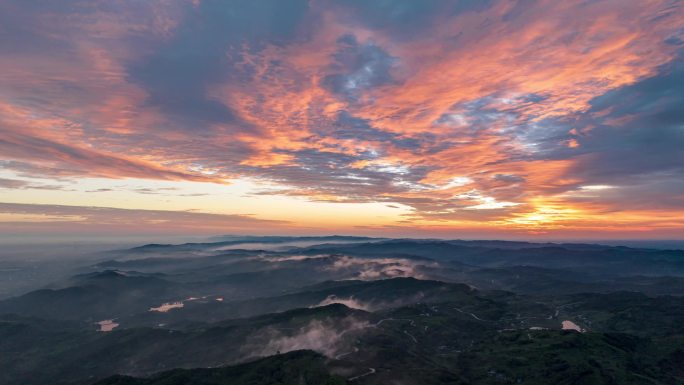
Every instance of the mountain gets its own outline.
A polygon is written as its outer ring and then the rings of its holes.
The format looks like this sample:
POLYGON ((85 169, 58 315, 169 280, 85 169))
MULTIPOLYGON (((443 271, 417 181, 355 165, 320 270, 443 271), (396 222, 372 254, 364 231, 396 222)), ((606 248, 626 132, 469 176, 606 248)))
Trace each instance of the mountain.
POLYGON ((331 375, 326 367, 326 358, 318 353, 303 350, 276 355, 240 365, 207 369, 178 369, 161 373, 148 378, 135 378, 128 376, 115 376, 99 381, 94 385, 240 385, 251 385, 255 384, 266 385, 342 385, 347 383, 342 377, 331 375))
POLYGON ((593 269, 604 275, 621 276, 637 274, 660 275, 684 275, 684 250, 658 250, 578 244, 537 244, 502 242, 421 240, 388 240, 376 242, 346 245, 317 245, 301 250, 302 253, 313 254, 322 252, 362 256, 424 257, 440 261, 455 261, 466 265, 492 268, 518 266, 531 266, 554 269, 561 268, 591 274, 593 269))
POLYGON ((150 304, 158 304, 181 296, 186 290, 177 284, 154 276, 144 275, 134 275, 112 270, 76 276, 65 283, 66 287, 51 289, 43 289, 34 291, 21 296, 0 301, 0 314, 14 313, 23 315, 55 319, 63 319, 91 321, 113 318, 126 314, 141 312, 149 310, 150 304))
POLYGON ((116 250, 95 256, 100 259, 74 268, 71 276, 19 296, 0 301, 0 383, 10 385, 143 383, 302 383, 407 384, 600 384, 683 383, 684 333, 684 280, 681 251, 606 246, 597 244, 559 244, 498 241, 352 239, 304 237, 262 238, 258 237, 179 245, 149 245, 139 249, 116 250))
POLYGON ((179 367, 190 368, 222 365, 299 349, 315 349, 332 355, 338 350, 345 350, 356 334, 362 332, 367 323, 368 313, 348 308, 338 303, 327 306, 309 309, 298 309, 246 319, 228 320, 217 323, 205 324, 184 331, 160 328, 144 328, 116 329, 106 333, 83 330, 45 329, 34 321, 13 318, 9 319, 0 318, 0 356, 12 358, 0 363, 0 383, 9 385, 20 384, 71 384, 114 374, 149 375, 161 370, 179 367))
POLYGON ((197 322, 216 322, 222 319, 241 318, 299 308, 305 308, 336 303, 340 303, 353 308, 364 310, 377 310, 420 302, 433 302, 459 298, 465 301, 477 294, 467 285, 415 279, 411 278, 396 278, 376 281, 328 281, 318 285, 308 286, 299 291, 289 294, 238 301, 198 301, 189 303, 184 307, 167 313, 151 312, 141 313, 119 319, 119 322, 128 326, 153 326, 161 323, 181 329, 187 324, 191 325, 197 322))

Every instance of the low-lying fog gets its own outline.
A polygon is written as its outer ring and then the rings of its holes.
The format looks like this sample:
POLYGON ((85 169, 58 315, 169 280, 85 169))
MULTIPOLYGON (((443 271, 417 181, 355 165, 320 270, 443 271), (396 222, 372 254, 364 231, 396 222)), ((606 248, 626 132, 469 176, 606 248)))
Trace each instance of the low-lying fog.
POLYGON ((129 247, 130 243, 123 242, 119 243, 78 243, 50 243, 14 244, 8 243, 0 244, 0 299, 21 294, 41 287, 45 285, 72 276, 74 269, 87 264, 91 264, 102 258, 101 252, 124 247, 129 247))
MULTIPOLYGON (((248 242, 223 246, 212 249, 214 251, 237 250, 254 250, 277 251, 285 251, 297 248, 301 248, 313 246, 326 242, 316 241, 306 241, 284 242, 272 243, 252 242, 248 242)), ((362 241, 338 241, 330 242, 328 243, 341 244, 350 244, 367 242, 367 239, 362 241)))
MULTIPOLYGON (((40 239, 13 239, 0 236, 0 299, 16 296, 68 278, 75 274, 76 269, 95 264, 97 262, 114 258, 105 252, 118 250, 117 259, 126 260, 126 249, 152 243, 177 244, 188 242, 211 242, 216 240, 204 238, 195 238, 177 237, 172 239, 166 238, 150 238, 146 240, 138 238, 128 238, 84 240, 74 237, 56 243, 52 238, 40 239)), ((236 249, 251 250, 284 251, 312 246, 323 243, 348 244, 369 241, 367 240, 312 240, 263 242, 253 241, 251 236, 246 242, 207 248, 202 254, 212 254, 236 249)), ((162 256, 169 256, 164 254, 148 254, 147 257, 162 256)), ((230 241, 239 241, 241 237, 235 236, 230 241)))

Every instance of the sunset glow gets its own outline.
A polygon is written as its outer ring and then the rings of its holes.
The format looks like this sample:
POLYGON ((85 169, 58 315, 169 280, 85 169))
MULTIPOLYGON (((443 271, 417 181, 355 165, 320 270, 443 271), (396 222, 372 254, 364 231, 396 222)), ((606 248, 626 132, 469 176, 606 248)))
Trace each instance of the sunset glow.
POLYGON ((482 238, 609 239, 684 238, 684 3, 670 0, 624 1, 263 1, 243 2, 160 0, 121 2, 99 1, 46 2, 4 1, 0 5, 0 230, 4 234, 332 234, 482 238))

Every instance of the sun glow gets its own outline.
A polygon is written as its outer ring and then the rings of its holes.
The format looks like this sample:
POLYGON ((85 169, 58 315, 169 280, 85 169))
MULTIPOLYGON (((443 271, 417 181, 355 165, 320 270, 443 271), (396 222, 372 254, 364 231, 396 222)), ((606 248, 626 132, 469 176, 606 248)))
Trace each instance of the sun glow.
POLYGON ((0 65, 0 201, 5 203, 1 226, 46 229, 47 222, 73 226, 114 226, 95 209, 115 215, 116 231, 135 228, 129 209, 146 218, 136 226, 167 232, 172 221, 184 219, 183 232, 196 220, 194 231, 212 233, 249 225, 267 230, 374 232, 446 228, 512 232, 545 229, 558 235, 624 227, 625 234, 650 228, 666 234, 682 234, 684 213, 681 197, 681 106, 684 102, 682 52, 684 9, 664 0, 633 2, 605 1, 526 2, 523 13, 509 1, 471 2, 450 10, 450 2, 341 2, 307 1, 283 15, 271 3, 233 9, 230 3, 145 2, 133 8, 130 4, 81 6, 43 7, 34 2, 0 3, 0 14, 13 15, 0 65), (222 18, 236 15, 254 28, 240 28, 222 18), (401 23, 404 12, 425 22, 401 23), (272 10, 277 17, 264 19, 272 10))

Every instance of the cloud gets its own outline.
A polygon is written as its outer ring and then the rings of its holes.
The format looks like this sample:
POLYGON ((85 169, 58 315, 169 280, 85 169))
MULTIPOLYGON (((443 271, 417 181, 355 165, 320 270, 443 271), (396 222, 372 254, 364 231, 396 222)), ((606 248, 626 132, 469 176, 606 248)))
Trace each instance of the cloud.
POLYGON ((577 126, 581 134, 577 136, 579 152, 587 158, 577 164, 576 173, 591 181, 602 180, 607 183, 622 182, 627 178, 652 174, 662 175, 668 174, 677 179, 684 175, 684 153, 677 144, 684 140, 684 113, 680 107, 684 101, 684 63, 678 62, 663 67, 660 74, 637 83, 614 90, 592 100, 592 108, 578 120, 577 126), (595 166, 590 168, 582 167, 590 162, 595 166))
POLYGON ((481 227, 546 230, 589 225, 610 210, 631 226, 644 227, 643 215, 668 208, 681 215, 681 149, 681 73, 682 9, 667 1, 637 2, 606 1, 526 2, 498 1, 269 1, 232 3, 209 0, 196 3, 158 1, 117 3, 76 1, 58 6, 44 2, 6 1, 1 6, 0 79, 5 87, 0 100, 0 154, 2 165, 20 175, 53 178, 134 178, 225 183, 230 180, 264 180, 277 188, 249 192, 250 196, 287 195, 319 202, 378 202, 405 207, 411 212, 403 218, 417 226, 481 227), (593 196, 576 196, 579 185, 616 184, 616 190, 593 196))
POLYGON ((342 94, 355 100, 360 92, 368 88, 384 85, 392 82, 391 70, 397 60, 378 46, 371 42, 360 44, 354 35, 346 34, 337 39, 338 51, 333 54, 334 61, 331 67, 333 72, 322 79, 322 85, 329 88, 332 92, 342 94))
POLYGON ((131 64, 127 69, 131 79, 147 91, 146 103, 159 108, 165 115, 182 123, 178 128, 192 132, 197 135, 217 134, 214 124, 235 126, 234 130, 249 130, 258 129, 241 120, 232 108, 209 94, 210 86, 221 81, 241 81, 231 77, 233 60, 239 60, 240 52, 236 50, 244 45, 260 44, 262 39, 274 43, 281 43, 288 40, 298 26, 299 21, 307 10, 307 2, 301 0, 285 3, 275 0, 261 1, 257 3, 228 3, 212 0, 199 2, 198 6, 185 5, 182 18, 169 38, 156 45, 152 54, 131 64))
POLYGON ((332 304, 342 304, 350 308, 367 311, 370 311, 371 309, 369 305, 352 297, 346 298, 339 298, 334 295, 331 295, 316 305, 312 306, 315 307, 326 306, 332 304))
POLYGON ((548 130, 536 138, 538 149, 534 155, 538 159, 549 161, 572 160, 561 171, 558 179, 568 181, 557 192, 554 199, 559 203, 582 208, 597 213, 634 211, 633 216, 638 216, 635 212, 643 210, 643 216, 655 209, 677 213, 683 206, 681 197, 684 192, 681 182, 684 178, 684 154, 676 145, 684 140, 684 134, 681 129, 684 119, 680 106, 684 103, 684 67, 679 60, 659 68, 658 74, 635 83, 612 90, 591 100, 589 109, 570 118, 546 120, 540 123, 548 130), (582 186, 609 185, 612 189, 588 190, 582 186), (567 146, 567 140, 573 140, 577 145, 567 146))
POLYGON ((19 189, 23 190, 27 189, 44 190, 65 190, 65 187, 60 185, 50 185, 38 183, 32 183, 28 181, 24 180, 12 179, 4 178, 0 178, 0 189, 19 189))
POLYGON ((0 178, 0 188, 11 189, 24 188, 28 185, 28 181, 18 180, 12 179, 0 178))
POLYGON ((420 262, 408 259, 400 258, 361 258, 346 256, 335 257, 332 265, 325 267, 325 269, 341 273, 350 278, 354 278, 364 280, 374 280, 401 277, 412 277, 420 279, 427 278, 425 274, 421 271, 421 267, 427 266, 436 264, 433 262, 420 262))
MULTIPOLYGON (((137 159, 129 159, 102 151, 97 151, 68 143, 63 143, 47 138, 29 134, 24 131, 14 131, 0 126, 0 153, 13 159, 25 160, 40 165, 46 165, 48 170, 56 168, 61 169, 61 174, 84 175, 95 177, 120 178, 125 177, 170 180, 220 181, 214 177, 178 170, 137 159)), ((0 117, 0 123, 8 123, 4 121, 0 117)), ((40 168, 32 167, 33 172, 40 168)), ((15 163, 7 163, 10 167, 15 163)), ((10 123, 13 127, 15 122, 10 123)))
POLYGON ((367 321, 360 321, 353 317, 347 317, 340 320, 327 319, 321 320, 313 320, 291 333, 286 333, 273 327, 267 327, 251 337, 242 349, 247 351, 250 356, 266 356, 273 355, 279 352, 283 353, 295 350, 308 349, 316 351, 330 357, 334 357, 337 353, 351 348, 353 335, 362 331, 370 325, 367 321))
MULTIPOLYGON (((331 257, 327 255, 295 255, 277 256, 273 256, 263 255, 256 258, 270 262, 275 262, 304 261, 316 259, 326 259, 331 257)), ((262 245, 266 247, 270 246, 271 249, 282 248, 282 245, 266 245, 262 245)), ((239 246, 234 248, 241 248, 239 246)), ((221 248, 224 250, 226 248, 221 248)), ((234 247, 230 246, 230 248, 234 247)))
POLYGON ((415 1, 409 0, 389 1, 383 0, 370 2, 361 0, 343 1, 336 0, 332 3, 349 12, 348 18, 350 23, 362 23, 365 27, 377 30, 386 31, 401 39, 411 39, 418 35, 425 34, 429 27, 443 16, 451 17, 484 10, 491 6, 491 1, 487 0, 479 1, 465 0, 447 1, 435 0, 415 1))
POLYGON ((21 231, 62 233, 70 234, 75 232, 105 234, 113 233, 130 235, 143 233, 154 234, 162 233, 191 234, 242 233, 270 228, 275 230, 289 223, 281 221, 264 220, 244 215, 217 214, 182 211, 143 210, 102 207, 69 206, 30 204, 0 203, 0 216, 4 219, 0 224, 0 229, 9 233, 21 231))

